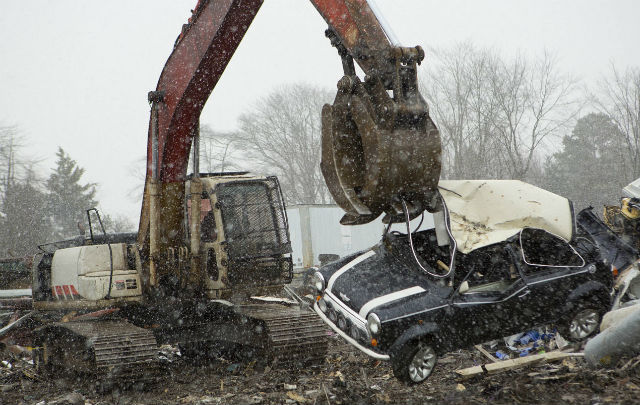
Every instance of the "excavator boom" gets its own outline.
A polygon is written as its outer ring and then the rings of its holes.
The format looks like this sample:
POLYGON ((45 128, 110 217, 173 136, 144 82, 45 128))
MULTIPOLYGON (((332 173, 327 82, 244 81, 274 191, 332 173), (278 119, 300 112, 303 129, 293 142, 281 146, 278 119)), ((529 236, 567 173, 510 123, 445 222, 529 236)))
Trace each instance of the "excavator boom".
MULTIPOLYGON (((398 125, 415 134, 415 127, 422 135, 435 128, 428 118, 426 105, 415 88, 415 69, 408 73, 413 79, 403 71, 421 61, 423 54, 420 48, 396 48, 391 45, 383 29, 366 0, 310 0, 329 25, 328 35, 342 57, 345 74, 333 107, 323 113, 323 160, 322 169, 331 192, 336 200, 347 212, 343 223, 368 222, 391 207, 380 198, 389 188, 390 179, 367 178, 366 171, 385 172, 385 165, 375 163, 382 159, 398 159, 397 151, 391 151, 387 137, 392 137, 398 125), (367 76, 364 84, 358 81, 353 64, 355 60, 367 76), (346 116, 349 126, 343 129, 336 123, 340 115, 346 116), (350 111, 352 98, 361 111, 350 111), (378 144, 387 151, 377 156, 378 144), (393 101, 387 94, 387 90, 394 90, 393 101), (401 123, 402 117, 413 117, 401 123), (349 134, 346 138, 338 133, 349 134)), ((150 92, 150 100, 153 104, 147 147, 147 175, 138 238, 140 246, 147 246, 149 235, 151 182, 157 182, 158 206, 162 216, 159 226, 160 239, 168 246, 177 246, 184 237, 180 233, 184 190, 181 185, 185 178, 192 139, 198 130, 201 111, 262 4, 262 0, 199 0, 188 23, 184 27, 162 72, 155 92, 150 92)), ((436 172, 435 183, 439 174, 439 137, 435 129, 435 142, 427 142, 429 151, 437 149, 435 171, 430 167, 417 172, 399 170, 402 175, 423 176, 427 171, 436 172)), ((409 150, 415 148, 416 136, 409 136, 410 148, 398 138, 393 142, 402 144, 410 159, 416 155, 409 150)), ((427 185, 420 181, 420 195, 435 189, 431 175, 427 185)), ((391 193, 398 194, 394 188, 391 193)))

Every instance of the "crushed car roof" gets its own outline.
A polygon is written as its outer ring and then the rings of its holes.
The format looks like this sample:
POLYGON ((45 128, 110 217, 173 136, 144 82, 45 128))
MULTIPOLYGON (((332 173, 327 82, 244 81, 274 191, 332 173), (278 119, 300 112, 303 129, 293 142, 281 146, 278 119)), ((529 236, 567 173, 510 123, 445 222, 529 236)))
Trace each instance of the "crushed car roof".
POLYGON ((568 199, 519 180, 442 180, 438 185, 450 215, 450 227, 457 244, 457 250, 463 253, 468 253, 479 248, 504 241, 527 227, 542 229, 568 240, 572 239, 574 227, 574 219, 571 203, 568 199))

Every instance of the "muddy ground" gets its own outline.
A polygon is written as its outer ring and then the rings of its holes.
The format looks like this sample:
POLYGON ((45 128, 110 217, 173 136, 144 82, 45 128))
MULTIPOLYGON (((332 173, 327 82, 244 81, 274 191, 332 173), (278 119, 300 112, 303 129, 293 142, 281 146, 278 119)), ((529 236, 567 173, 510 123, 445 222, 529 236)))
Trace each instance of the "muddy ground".
POLYGON ((396 381, 388 364, 370 359, 345 343, 336 336, 331 336, 328 356, 324 365, 302 370, 258 369, 252 364, 242 364, 221 360, 215 360, 203 365, 181 357, 178 350, 167 345, 160 350, 163 367, 162 374, 156 383, 145 386, 136 386, 99 393, 92 381, 78 377, 63 377, 47 380, 36 376, 25 354, 14 354, 5 349, 0 356, 5 363, 0 363, 0 404, 89 404, 96 405, 119 404, 295 404, 443 403, 452 404, 548 404, 553 403, 582 404, 640 404, 640 359, 624 359, 615 370, 590 370, 581 358, 571 358, 561 361, 507 372, 497 375, 477 377, 471 380, 462 380, 454 373, 455 369, 486 363, 487 359, 477 351, 457 351, 441 358, 432 376, 420 386, 407 386, 396 381))

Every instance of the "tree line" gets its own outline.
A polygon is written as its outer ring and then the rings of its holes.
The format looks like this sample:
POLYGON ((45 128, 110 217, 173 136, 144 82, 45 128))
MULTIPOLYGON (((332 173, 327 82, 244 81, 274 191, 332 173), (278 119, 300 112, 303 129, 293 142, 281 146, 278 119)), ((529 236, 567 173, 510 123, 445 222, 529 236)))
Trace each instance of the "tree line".
POLYGON ((439 127, 443 140, 443 177, 453 179, 477 178, 498 179, 505 178, 520 179, 537 185, 573 200, 577 209, 591 205, 600 212, 604 204, 617 204, 624 186, 640 176, 640 69, 634 66, 622 71, 612 65, 591 90, 572 75, 561 71, 557 57, 545 52, 535 57, 518 56, 506 58, 491 50, 478 48, 470 43, 462 43, 453 48, 432 50, 433 60, 424 71, 423 93, 429 101, 432 116, 439 127))
MULTIPOLYGON (((37 245, 83 235, 86 227, 86 209, 98 206, 95 183, 83 183, 82 178, 85 171, 62 148, 58 148, 56 164, 46 179, 40 178, 34 169, 37 162, 22 155, 23 146, 20 142, 20 130, 14 126, 0 126, 0 182, 0 257, 20 257, 34 253, 37 245)), ((104 214, 103 219, 108 231, 132 231, 133 226, 128 219, 120 216, 112 217, 104 214)))
MULTIPOLYGON (((521 54, 511 57, 465 42, 446 49, 431 49, 421 71, 421 92, 429 103, 431 116, 438 126, 443 140, 442 179, 520 179, 537 185, 573 200, 577 208, 593 205, 599 212, 604 204, 616 204, 625 185, 640 176, 640 67, 621 69, 613 65, 591 89, 574 76, 561 70, 557 57, 546 52, 533 56, 521 54)), ((332 202, 320 171, 321 111, 323 104, 332 102, 335 91, 299 83, 279 87, 252 103, 239 118, 236 130, 226 132, 217 131, 206 125, 201 126, 201 170, 211 172, 247 170, 279 177, 287 204, 323 204, 332 202)), ((39 179, 34 169, 35 162, 24 158, 17 127, 0 126, 0 255, 21 254, 37 244, 79 235, 78 223, 84 222, 85 209, 96 205, 95 184, 82 182, 83 169, 60 148, 56 165, 47 179, 39 179)), ((135 226, 123 217, 107 217, 105 221, 111 231, 131 231, 135 226)))
MULTIPOLYGON (((518 179, 532 183, 572 199, 578 209, 592 204, 599 212, 604 204, 616 204, 625 185, 640 176, 640 68, 634 67, 621 71, 613 65, 591 91, 575 76, 561 70, 557 57, 547 52, 535 56, 519 55, 506 57, 490 49, 479 48, 468 41, 446 49, 431 49, 421 71, 421 92, 429 103, 431 116, 438 126, 443 142, 443 179, 518 179)), ((334 92, 300 83, 278 88, 254 103, 240 118, 237 131, 219 134, 207 127, 202 138, 214 139, 224 151, 224 161, 213 165, 220 168, 242 167, 279 175, 288 204, 326 203, 331 201, 320 172, 320 115, 322 104, 332 101, 334 92)))

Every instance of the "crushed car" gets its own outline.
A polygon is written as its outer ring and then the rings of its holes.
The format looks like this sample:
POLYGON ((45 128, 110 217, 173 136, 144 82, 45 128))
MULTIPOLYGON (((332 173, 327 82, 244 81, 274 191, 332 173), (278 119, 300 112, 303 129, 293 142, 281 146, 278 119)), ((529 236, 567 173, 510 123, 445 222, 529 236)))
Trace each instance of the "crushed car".
POLYGON ((405 208, 407 233, 387 232, 381 242, 369 249, 346 257, 322 267, 314 274, 313 283, 316 290, 315 311, 330 327, 351 344, 373 358, 390 361, 396 379, 412 384, 422 383, 432 372, 439 356, 445 353, 516 333, 538 325, 554 323, 567 340, 582 341, 596 332, 602 316, 611 305, 612 266, 600 252, 597 240, 581 226, 570 200, 524 182, 512 180, 452 180, 439 183, 440 210, 434 214, 435 229, 413 232, 409 228, 409 214, 405 208))

